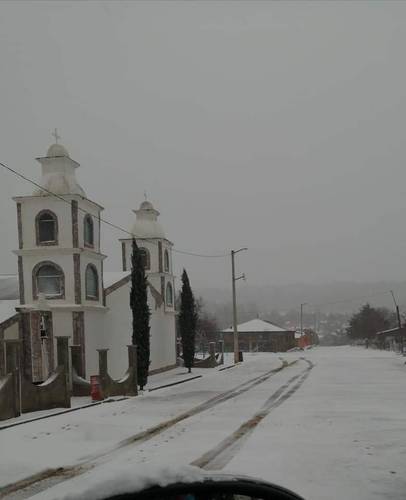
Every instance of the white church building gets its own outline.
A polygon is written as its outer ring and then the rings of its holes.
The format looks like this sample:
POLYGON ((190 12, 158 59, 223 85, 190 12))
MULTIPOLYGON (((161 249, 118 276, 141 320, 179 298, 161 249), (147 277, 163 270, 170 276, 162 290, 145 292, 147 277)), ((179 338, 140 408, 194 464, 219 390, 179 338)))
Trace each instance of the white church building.
MULTIPOLYGON (((15 251, 18 264, 18 276, 0 276, 0 376, 3 375, 5 350, 3 340, 19 339, 21 343, 22 368, 26 377, 34 382, 44 381, 55 367, 56 353, 55 336, 69 336, 71 345, 80 345, 80 376, 85 378, 98 373, 98 349, 108 348, 109 373, 114 379, 123 376, 128 366, 127 345, 131 343, 132 329, 132 314, 129 304, 132 236, 120 240, 116 246, 122 257, 122 270, 118 272, 104 272, 102 263, 106 257, 101 251, 100 240, 103 225, 100 219, 103 207, 87 198, 76 177, 77 162, 71 159, 65 147, 57 143, 50 146, 45 157, 37 158, 42 168, 41 188, 35 189, 31 196, 16 196, 18 247, 15 251)), ((161 371, 176 366, 175 293, 172 260, 172 243, 168 240, 158 219, 159 213, 149 201, 144 201, 135 212, 135 221, 130 231, 143 253, 148 282, 148 301, 151 313, 150 326, 151 372, 161 371)))

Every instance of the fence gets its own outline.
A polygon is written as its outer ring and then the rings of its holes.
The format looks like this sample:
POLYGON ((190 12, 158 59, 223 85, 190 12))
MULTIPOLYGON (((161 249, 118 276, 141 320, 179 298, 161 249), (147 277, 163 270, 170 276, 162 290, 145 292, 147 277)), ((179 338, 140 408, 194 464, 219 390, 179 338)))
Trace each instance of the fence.
POLYGON ((18 416, 22 413, 26 412, 49 409, 59 407, 70 407, 70 396, 68 372, 69 361, 68 360, 68 337, 56 337, 57 341, 57 367, 46 381, 41 384, 36 385, 26 379, 21 369, 21 353, 20 346, 21 342, 17 340, 5 340, 6 364, 6 375, 0 379, 0 420, 18 416))
POLYGON ((128 355, 129 367, 124 377, 120 380, 113 380, 108 373, 108 365, 107 363, 108 349, 98 349, 99 357, 99 372, 101 392, 103 398, 114 396, 128 395, 129 396, 136 396, 138 392, 137 389, 137 347, 133 345, 128 345, 128 355))

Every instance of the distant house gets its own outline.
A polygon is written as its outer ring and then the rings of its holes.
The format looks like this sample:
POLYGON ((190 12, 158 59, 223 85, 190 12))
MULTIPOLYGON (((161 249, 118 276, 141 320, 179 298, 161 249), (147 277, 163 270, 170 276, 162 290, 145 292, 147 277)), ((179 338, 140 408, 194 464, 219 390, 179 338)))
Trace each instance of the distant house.
MULTIPOLYGON (((239 347, 241 351, 248 352, 258 351, 269 352, 284 352, 295 347, 295 332, 284 329, 267 321, 257 318, 238 325, 237 330, 238 328, 239 347)), ((224 341, 224 347, 226 351, 233 351, 233 328, 231 327, 221 331, 222 337, 224 341)))
POLYGON ((395 351, 401 351, 402 347, 405 343, 406 335, 406 329, 404 326, 401 328, 397 327, 377 332, 376 337, 377 343, 379 347, 384 348, 395 351))
POLYGON ((301 348, 304 349, 309 346, 314 345, 319 343, 319 340, 317 334, 310 329, 305 329, 302 334, 300 331, 296 331, 295 336, 296 342, 296 346, 301 348))

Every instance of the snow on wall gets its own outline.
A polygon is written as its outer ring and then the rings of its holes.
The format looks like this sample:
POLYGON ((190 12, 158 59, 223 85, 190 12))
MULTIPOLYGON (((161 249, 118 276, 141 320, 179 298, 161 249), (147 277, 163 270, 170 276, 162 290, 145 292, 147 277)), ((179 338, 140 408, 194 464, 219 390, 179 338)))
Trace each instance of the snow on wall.
POLYGON ((21 204, 22 234, 23 234, 24 249, 34 248, 38 248, 36 244, 36 236, 35 219, 37 215, 41 210, 46 209, 51 210, 57 216, 58 222, 58 242, 60 247, 72 247, 72 227, 71 210, 69 205, 61 200, 51 197, 28 197, 23 200, 19 200, 21 204))
POLYGON ((72 311, 62 311, 54 309, 52 313, 53 331, 53 336, 67 336, 71 337, 70 342, 72 345, 73 341, 73 328, 72 311))
POLYGON ((131 343, 131 312, 129 304, 129 298, 130 288, 129 284, 125 284, 110 294, 106 298, 106 305, 109 309, 105 315, 104 327, 105 335, 105 347, 109 348, 108 357, 108 369, 109 373, 114 379, 121 378, 128 367, 128 362, 127 345, 131 343))
POLYGON ((151 360, 150 370, 154 370, 176 364, 176 345, 175 322, 174 314, 166 313, 165 315, 163 305, 159 310, 154 311, 155 304, 151 309, 153 313, 150 322, 151 328, 150 332, 151 360))
MULTIPOLYGON (((105 316, 104 328, 105 332, 105 347, 110 349, 108 355, 108 368, 110 375, 114 378, 118 378, 123 375, 128 366, 128 356, 126 346, 131 343, 131 337, 132 333, 131 324, 132 320, 131 311, 129 304, 130 283, 127 283, 106 297, 108 310, 105 316)), ((165 313, 163 305, 159 310, 155 310, 155 301, 149 291, 148 296, 148 301, 151 312, 150 326, 151 358, 150 370, 158 369, 176 364, 176 351, 175 328, 174 313, 165 313)))
POLYGON ((99 373, 98 354, 97 349, 101 349, 110 347, 106 345, 105 334, 106 329, 105 322, 107 315, 106 310, 86 310, 84 315, 85 331, 85 345, 86 367, 86 379, 89 379, 91 375, 96 375, 99 373))

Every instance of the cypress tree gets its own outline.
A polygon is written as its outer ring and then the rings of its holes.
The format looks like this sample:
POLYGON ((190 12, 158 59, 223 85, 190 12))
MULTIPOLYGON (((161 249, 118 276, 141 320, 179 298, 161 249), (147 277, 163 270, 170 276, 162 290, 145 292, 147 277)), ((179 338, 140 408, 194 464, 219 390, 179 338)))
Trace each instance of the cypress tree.
POLYGON ((150 312, 147 300, 147 281, 142 254, 137 245, 134 238, 132 242, 131 269, 131 280, 130 305, 132 312, 132 344, 137 346, 137 370, 138 384, 142 390, 147 382, 150 359, 150 312))
POLYGON ((182 275, 182 288, 180 296, 179 330, 180 331, 182 346, 184 363, 190 373, 194 362, 195 350, 195 340, 196 328, 198 317, 196 304, 189 280, 186 270, 184 268, 182 275))

